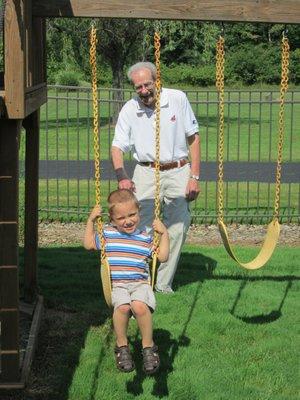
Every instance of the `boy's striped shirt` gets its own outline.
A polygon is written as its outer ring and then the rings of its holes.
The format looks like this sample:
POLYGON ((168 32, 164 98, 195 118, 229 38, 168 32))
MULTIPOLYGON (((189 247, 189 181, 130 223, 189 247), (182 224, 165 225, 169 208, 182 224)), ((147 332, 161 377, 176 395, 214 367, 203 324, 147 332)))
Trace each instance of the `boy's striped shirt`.
MULTIPOLYGON (((137 230, 132 234, 128 234, 120 232, 113 226, 109 225, 104 227, 103 233, 105 241, 105 251, 110 267, 112 282, 120 282, 124 283, 129 282, 148 281, 149 274, 148 271, 149 269, 147 261, 152 255, 153 238, 148 233, 137 230)), ((95 237, 95 241, 97 249, 101 249, 99 235, 96 232, 95 237)))

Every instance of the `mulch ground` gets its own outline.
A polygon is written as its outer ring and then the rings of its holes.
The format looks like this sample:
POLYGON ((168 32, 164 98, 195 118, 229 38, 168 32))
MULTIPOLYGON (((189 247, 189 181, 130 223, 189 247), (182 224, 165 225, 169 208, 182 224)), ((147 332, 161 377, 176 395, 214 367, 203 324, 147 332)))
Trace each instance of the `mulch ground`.
MULTIPOLYGON (((75 244, 82 245, 82 241, 85 227, 85 223, 61 223, 57 222, 47 223, 43 222, 39 224, 39 246, 59 245, 66 246, 64 245, 75 244)), ((228 231, 233 244, 245 246, 257 246, 261 245, 266 233, 266 226, 262 225, 245 225, 233 224, 228 226, 228 231)), ((192 225, 189 230, 186 241, 189 244, 203 245, 207 246, 212 245, 222 245, 220 234, 216 225, 192 225)), ((296 246, 300 245, 300 225, 297 224, 281 225, 281 230, 278 245, 296 246)))

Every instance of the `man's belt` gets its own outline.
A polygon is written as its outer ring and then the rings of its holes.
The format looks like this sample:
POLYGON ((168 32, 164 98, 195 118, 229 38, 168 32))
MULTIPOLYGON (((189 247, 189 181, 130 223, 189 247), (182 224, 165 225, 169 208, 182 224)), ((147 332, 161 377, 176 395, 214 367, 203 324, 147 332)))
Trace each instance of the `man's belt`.
MULTIPOLYGON (((179 168, 183 166, 189 162, 188 159, 181 159, 179 160, 167 163, 163 163, 159 164, 159 170, 162 171, 168 170, 176 168, 179 168)), ((139 162, 140 165, 145 166, 149 166, 153 168, 155 168, 155 162, 139 162)))

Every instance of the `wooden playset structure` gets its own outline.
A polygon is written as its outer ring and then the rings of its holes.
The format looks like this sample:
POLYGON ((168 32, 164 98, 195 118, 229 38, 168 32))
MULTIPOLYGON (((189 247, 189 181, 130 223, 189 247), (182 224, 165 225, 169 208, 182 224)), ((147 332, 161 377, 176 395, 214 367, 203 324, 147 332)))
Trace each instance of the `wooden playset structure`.
POLYGON ((37 295, 38 202, 39 121, 39 109, 47 100, 46 74, 45 29, 45 18, 57 17, 128 18, 162 19, 181 20, 258 22, 291 24, 300 23, 300 0, 163 0, 152 0, 150 3, 136 0, 17 0, 6 0, 4 17, 4 71, 0 72, 0 325, 0 389, 24 388, 26 382, 36 343, 37 334, 42 312, 42 297, 37 295), (18 223, 19 142, 22 126, 26 133, 25 168, 24 295, 25 304, 20 305, 32 311, 32 324, 25 357, 20 357, 19 330, 20 302, 19 298, 18 223))

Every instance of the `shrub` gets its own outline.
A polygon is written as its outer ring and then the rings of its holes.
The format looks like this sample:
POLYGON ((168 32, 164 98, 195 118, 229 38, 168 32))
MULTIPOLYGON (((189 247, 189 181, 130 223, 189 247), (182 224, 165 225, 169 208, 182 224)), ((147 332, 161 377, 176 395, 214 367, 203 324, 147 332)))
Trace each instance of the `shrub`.
POLYGON ((80 74, 77 72, 70 70, 61 70, 56 76, 56 83, 57 85, 70 86, 79 86, 80 84, 80 74))
POLYGON ((180 64, 172 67, 162 66, 162 76, 164 84, 184 84, 198 86, 209 86, 215 83, 215 69, 214 65, 210 65, 194 66, 184 64, 180 64))
POLYGON ((290 81, 294 83, 295 84, 299 84, 300 82, 300 49, 298 48, 293 52, 291 53, 290 64, 290 81))
POLYGON ((259 67, 258 58, 254 51, 253 46, 248 46, 246 45, 238 50, 231 52, 228 58, 229 65, 229 69, 234 77, 238 77, 244 83, 249 85, 257 82, 257 78, 258 72, 259 67))
POLYGON ((101 66, 101 64, 98 68, 97 72, 98 80, 99 85, 104 86, 111 86, 112 84, 112 73, 111 69, 105 66, 101 66))
POLYGON ((261 82, 272 84, 278 84, 280 81, 280 65, 281 51, 278 46, 261 44, 255 46, 251 44, 247 44, 230 52, 228 59, 228 65, 231 75, 231 80, 240 80, 245 84, 249 85, 261 82))

